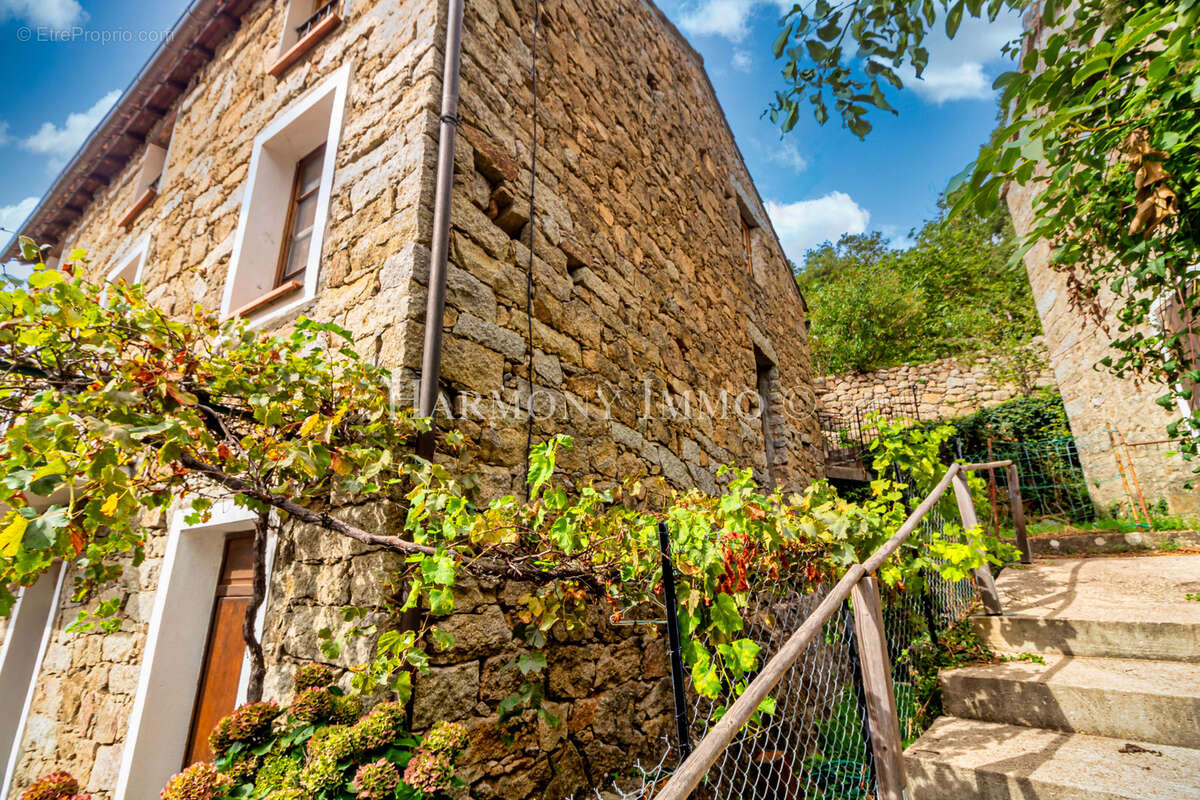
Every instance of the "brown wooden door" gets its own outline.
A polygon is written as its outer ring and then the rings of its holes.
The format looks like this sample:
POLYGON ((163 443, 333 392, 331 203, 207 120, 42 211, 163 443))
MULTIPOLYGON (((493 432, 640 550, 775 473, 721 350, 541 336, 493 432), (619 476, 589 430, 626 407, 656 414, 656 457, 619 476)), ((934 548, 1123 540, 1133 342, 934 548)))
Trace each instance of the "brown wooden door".
POLYGON ((253 569, 253 538, 247 534, 229 538, 226 543, 220 577, 216 592, 206 647, 183 766, 213 758, 207 742, 209 734, 218 721, 236 707, 238 688, 245 651, 242 629, 244 614, 251 602, 253 569))

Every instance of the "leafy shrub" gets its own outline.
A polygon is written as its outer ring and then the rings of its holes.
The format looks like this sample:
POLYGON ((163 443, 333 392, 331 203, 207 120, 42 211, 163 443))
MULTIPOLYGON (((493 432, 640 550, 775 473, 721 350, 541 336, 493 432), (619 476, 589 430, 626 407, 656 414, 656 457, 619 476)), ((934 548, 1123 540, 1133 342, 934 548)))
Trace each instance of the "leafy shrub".
POLYGON ((1061 395, 1055 389, 1045 389, 1027 397, 1019 397, 991 407, 981 409, 971 414, 952 421, 964 453, 971 454, 986 454, 988 440, 1028 442, 1043 441, 1071 437, 1071 432, 1061 395))
MULTIPOLYGON (((333 671, 316 664, 298 668, 294 684, 298 692, 290 707, 282 708, 271 702, 244 705, 218 722, 209 740, 217 760, 192 765, 172 778, 161 794, 162 800, 352 800, 416 800, 438 797, 457 784, 453 774, 455 757, 466 745, 466 731, 461 725, 438 723, 423 740, 404 730, 404 706, 395 702, 382 702, 363 715, 357 698, 346 697, 332 682, 333 671)), ((59 800, 60 794, 29 796, 21 800, 59 800)))

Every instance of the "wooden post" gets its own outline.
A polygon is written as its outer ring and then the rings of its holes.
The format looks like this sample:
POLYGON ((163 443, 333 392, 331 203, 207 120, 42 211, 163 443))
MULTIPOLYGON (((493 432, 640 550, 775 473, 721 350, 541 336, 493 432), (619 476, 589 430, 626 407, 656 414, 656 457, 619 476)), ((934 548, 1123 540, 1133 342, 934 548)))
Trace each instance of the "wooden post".
POLYGON ((902 753, 903 748, 893 687, 879 592, 876 579, 865 575, 850 591, 854 609, 854 626, 862 672, 871 736, 870 749, 874 757, 879 800, 903 800, 906 783, 902 753))
POLYGON ((1024 513, 1022 496, 1019 483, 1019 475, 1017 467, 1014 462, 1006 468, 1006 472, 1012 519, 1016 535, 1017 545, 1021 553, 1021 564, 1032 564, 1032 553, 1027 534, 1026 521, 1024 513))
MULTIPOLYGON (((953 477, 953 486, 963 528, 970 529, 979 527, 973 501, 964 473, 958 472, 953 477)), ((974 572, 975 577, 986 612, 991 615, 998 615, 1002 613, 1002 608, 996 585, 989 566, 986 562, 974 572)))
MULTIPOLYGON (((1000 527, 1000 522, 998 512, 997 490, 994 469, 989 466, 988 471, 989 499, 991 508, 991 519, 994 530, 999 537, 1000 527)), ((993 441, 990 437, 987 441, 987 459, 989 463, 994 461, 993 448, 993 441)))

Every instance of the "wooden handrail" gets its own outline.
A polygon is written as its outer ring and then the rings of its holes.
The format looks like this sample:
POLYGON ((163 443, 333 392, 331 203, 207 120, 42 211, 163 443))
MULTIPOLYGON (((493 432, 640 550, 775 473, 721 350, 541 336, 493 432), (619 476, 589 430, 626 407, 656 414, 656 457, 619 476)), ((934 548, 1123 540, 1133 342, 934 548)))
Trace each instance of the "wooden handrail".
POLYGON ((660 792, 655 796, 655 800, 685 800, 696 788, 731 741, 755 713, 763 701, 780 682, 863 577, 875 572, 911 535, 950 486, 955 477, 962 474, 965 466, 955 463, 950 466, 943 477, 926 498, 909 516, 894 535, 863 563, 853 565, 764 667, 742 694, 676 770, 660 792))
POLYGON ((990 469, 1006 468, 1013 465, 1013 461, 1009 459, 990 462, 978 463, 960 464, 962 471, 978 471, 990 469))

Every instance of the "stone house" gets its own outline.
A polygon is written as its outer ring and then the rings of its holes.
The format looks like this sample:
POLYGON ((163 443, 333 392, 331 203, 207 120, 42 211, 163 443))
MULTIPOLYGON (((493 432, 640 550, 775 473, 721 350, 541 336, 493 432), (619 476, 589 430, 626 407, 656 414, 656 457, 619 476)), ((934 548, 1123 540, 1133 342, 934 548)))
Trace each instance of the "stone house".
MULTIPOLYGON (((542 7, 537 55, 537 168, 534 164, 534 3, 529 0, 471 0, 463 24, 441 350, 441 423, 460 427, 476 444, 470 466, 486 496, 520 487, 527 434, 573 433, 577 443, 561 464, 569 482, 610 481, 643 472, 670 485, 714 490, 720 463, 752 464, 762 480, 797 489, 822 473, 802 299, 697 55, 650 0, 567 0, 542 7)), ((299 315, 336 322, 354 333, 359 349, 393 370, 404 403, 419 376, 426 324, 449 11, 432 0, 197 0, 57 180, 23 228, 58 258, 78 246, 89 251, 94 277, 142 282, 159 306, 180 314, 196 303, 283 330, 299 315)), ((64 596, 62 568, 24 592, 6 629, 0 665, 0 798, 15 798, 32 779, 54 768, 67 768, 101 799, 153 798, 168 776, 205 751, 205 727, 244 697, 243 652, 227 628, 244 606, 246 519, 228 509, 198 528, 175 516, 151 524, 147 562, 119 580, 126 623, 118 634, 67 634, 78 609, 64 596)), ((511 748, 502 744, 489 710, 508 690, 499 671, 516 650, 508 615, 520 586, 477 586, 450 622, 460 641, 416 687, 411 722, 419 730, 438 716, 465 720, 473 733, 463 772, 477 797, 554 797, 598 783, 659 737, 669 704, 661 644, 598 626, 592 637, 555 650, 546 692, 564 723, 555 729, 532 725, 511 748)), ((273 541, 268 596, 260 621, 270 666, 266 695, 285 701, 290 666, 319 656, 313 631, 336 620, 339 607, 378 600, 388 559, 306 531, 273 541)), ((362 526, 387 526, 386 508, 354 509, 362 526)))
MULTIPOLYGON (((1178 446, 1167 440, 1167 426, 1174 420, 1191 415, 1200 405, 1200 392, 1171 410, 1160 406, 1155 400, 1165 393, 1162 385, 1135 378, 1119 378, 1098 364, 1103 357, 1115 355, 1110 342, 1119 329, 1114 295, 1105 287, 1097 298, 1106 315, 1099 321, 1072 306, 1069 276, 1052 267, 1050 244, 1042 240, 1025 255, 1024 262, 1045 337, 1049 364, 1061 394, 1092 499, 1100 509, 1136 504, 1140 493, 1149 505, 1163 500, 1174 514, 1200 514, 1200 494, 1190 487, 1191 466, 1174 452, 1178 446)), ((1009 185, 1007 202, 1017 234, 1022 235, 1032 227, 1037 187, 1009 185)), ((1151 297, 1153 326, 1177 333, 1183 324, 1176 297, 1151 297)), ((1026 28, 1032 30, 1040 18, 1040 2, 1026 12, 1026 28)), ((1191 335, 1193 352, 1199 346, 1191 335)))

